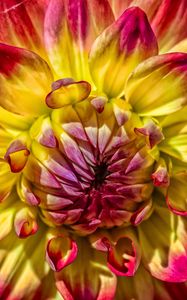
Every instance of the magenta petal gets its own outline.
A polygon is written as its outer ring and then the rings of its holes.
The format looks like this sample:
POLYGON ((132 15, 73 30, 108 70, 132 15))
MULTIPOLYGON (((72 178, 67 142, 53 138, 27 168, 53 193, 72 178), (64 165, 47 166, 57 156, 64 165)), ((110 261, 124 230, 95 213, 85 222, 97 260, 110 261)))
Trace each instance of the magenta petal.
POLYGON ((75 259, 77 255, 78 249, 76 242, 67 237, 58 236, 49 240, 47 245, 46 252, 46 259, 50 266, 52 270, 58 272, 62 270, 63 268, 72 263, 75 259))

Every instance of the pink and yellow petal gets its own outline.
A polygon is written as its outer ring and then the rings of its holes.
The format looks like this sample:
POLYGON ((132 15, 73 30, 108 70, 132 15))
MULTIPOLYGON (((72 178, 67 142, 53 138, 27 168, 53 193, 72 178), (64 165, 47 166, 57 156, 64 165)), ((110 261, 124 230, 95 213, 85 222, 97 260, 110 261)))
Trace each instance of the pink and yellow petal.
POLYGON ((137 6, 144 10, 147 15, 149 21, 158 41, 159 47, 162 52, 170 51, 170 49, 183 39, 187 37, 187 32, 185 24, 187 16, 186 7, 187 3, 186 0, 179 1, 161 0, 108 0, 114 12, 116 18, 120 16, 126 8, 133 6, 137 6))
POLYGON ((94 234, 90 237, 90 241, 93 247, 99 251, 106 252, 107 254, 107 263, 108 267, 115 275, 120 276, 133 276, 138 268, 140 262, 141 252, 140 248, 139 248, 137 239, 135 231, 131 229, 124 229, 126 228, 120 230, 116 229, 110 231, 110 233, 103 231, 94 234))
POLYGON ((114 18, 110 6, 106 0, 102 1, 96 0, 93 1, 73 0, 64 1, 60 0, 51 0, 46 13, 44 28, 45 47, 57 78, 72 77, 76 80, 86 80, 90 78, 87 62, 87 57, 90 46, 98 35, 108 26, 113 22, 114 18))
POLYGON ((49 0, 33 0, 29 1, 13 0, 8 0, 6 1, 1 1, 0 6, 0 41, 12 45, 29 49, 39 54, 43 57, 45 57, 44 44, 43 37, 45 12, 48 6, 49 0))
POLYGON ((132 7, 124 12, 117 21, 116 21, 103 32, 95 41, 91 49, 89 60, 90 71, 94 82, 99 90, 105 92, 110 98, 118 96, 123 92, 126 80, 128 76, 135 66, 143 60, 153 55, 156 55, 158 50, 156 39, 147 19, 147 18, 143 11, 137 7, 132 7))
POLYGON ((185 106, 187 102, 186 92, 187 68, 187 54, 181 53, 173 53, 153 57, 143 62, 133 71, 128 80, 125 90, 126 99, 132 106, 134 110, 142 116, 161 116, 173 113, 185 106))
POLYGON ((113 300, 114 298, 116 286, 117 281, 115 276, 108 270, 106 266, 106 262, 103 256, 92 248, 87 241, 83 238, 78 238, 77 241, 79 252, 77 259, 75 260, 73 264, 67 267, 59 273, 56 274, 56 282, 57 288, 62 296, 64 300, 73 300, 77 299, 88 300, 86 299, 95 300, 102 300, 104 299, 113 300))
POLYGON ((2 107, 11 112, 31 117, 36 116, 42 113, 46 113, 49 109, 47 107, 45 103, 45 97, 50 90, 51 83, 53 82, 53 77, 49 67, 46 62, 37 55, 27 50, 3 44, 0 44, 0 75, 0 84, 1 90, 0 94, 1 98, 0 103, 2 107))
POLYGON ((158 194, 156 199, 159 204, 155 206, 155 211, 148 220, 144 222, 138 227, 141 246, 142 252, 142 257, 144 266, 148 269, 152 276, 164 281, 173 282, 185 282, 187 279, 187 274, 185 266, 187 261, 186 248, 186 222, 185 218, 175 215, 171 212, 167 208, 164 203, 164 199, 158 199, 163 197, 158 194), (154 235, 154 239, 152 238, 154 235))

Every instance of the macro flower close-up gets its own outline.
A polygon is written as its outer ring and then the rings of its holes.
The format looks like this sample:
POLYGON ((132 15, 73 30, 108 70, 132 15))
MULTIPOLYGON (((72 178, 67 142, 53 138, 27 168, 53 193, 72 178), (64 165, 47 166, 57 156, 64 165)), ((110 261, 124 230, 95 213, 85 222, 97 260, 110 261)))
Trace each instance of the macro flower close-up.
POLYGON ((187 0, 1 0, 0 5, 0 299, 6 300, 187 300, 187 0))

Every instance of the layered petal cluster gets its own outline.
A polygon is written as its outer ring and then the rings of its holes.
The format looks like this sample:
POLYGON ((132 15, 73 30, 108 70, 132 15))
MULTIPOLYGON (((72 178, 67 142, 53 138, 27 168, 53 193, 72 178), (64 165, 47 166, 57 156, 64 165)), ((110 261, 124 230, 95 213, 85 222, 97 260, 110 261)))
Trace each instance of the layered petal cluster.
POLYGON ((9 0, 0 2, 0 298, 7 300, 63 299, 68 300, 144 300, 170 300, 181 300, 187 298, 187 218, 186 189, 187 169, 187 99, 186 6, 186 0, 174 1, 80 0, 33 0, 29 1, 9 0))

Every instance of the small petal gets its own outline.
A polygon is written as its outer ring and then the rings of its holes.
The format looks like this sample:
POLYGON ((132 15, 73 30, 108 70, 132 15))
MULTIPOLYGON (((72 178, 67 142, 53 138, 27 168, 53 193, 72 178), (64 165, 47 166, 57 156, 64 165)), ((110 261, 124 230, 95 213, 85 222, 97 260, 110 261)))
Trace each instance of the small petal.
POLYGON ((125 93, 127 100, 132 106, 134 110, 143 116, 160 116, 170 114, 180 109, 187 104, 187 99, 186 95, 187 89, 186 81, 187 79, 187 54, 181 53, 173 53, 153 57, 140 64, 133 72, 129 78, 127 84, 125 93))
POLYGON ((18 211, 15 216, 14 223, 15 231, 18 237, 21 238, 27 238, 27 237, 36 233, 38 229, 38 225, 36 220, 36 216, 34 210, 31 208, 25 207, 18 211))
POLYGON ((46 250, 46 259, 50 266, 52 270, 58 272, 60 271, 65 267, 70 264, 74 261, 77 255, 78 249, 76 242, 67 237, 59 236, 55 237, 54 237, 48 241, 48 242, 46 250))
POLYGON ((12 142, 7 151, 4 158, 9 164, 12 172, 15 173, 22 171, 26 164, 28 159, 29 154, 30 156, 30 152, 27 148, 27 147, 23 141, 18 139, 13 142, 12 142))
POLYGON ((46 104, 51 108, 60 108, 65 106, 74 104, 74 103, 82 101, 88 97, 90 93, 91 89, 91 87, 89 83, 85 81, 80 81, 78 82, 64 83, 64 82, 56 89, 47 95, 46 100, 46 104))
POLYGON ((161 128, 155 124, 151 119, 150 121, 146 123, 144 127, 140 128, 135 128, 135 133, 140 134, 144 136, 145 136, 146 142, 150 147, 151 148, 152 148, 159 143, 164 139, 164 137, 162 133, 161 128))
POLYGON ((119 95, 123 92, 127 77, 136 65, 143 60, 153 55, 157 55, 157 43, 153 32, 143 11, 136 6, 125 11, 119 19, 109 27, 97 38, 92 47, 89 60, 90 66, 90 71, 93 79, 97 87, 104 92, 110 97, 115 97, 119 95))

